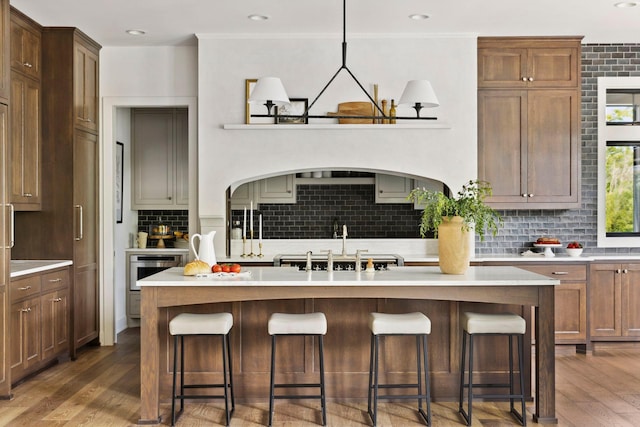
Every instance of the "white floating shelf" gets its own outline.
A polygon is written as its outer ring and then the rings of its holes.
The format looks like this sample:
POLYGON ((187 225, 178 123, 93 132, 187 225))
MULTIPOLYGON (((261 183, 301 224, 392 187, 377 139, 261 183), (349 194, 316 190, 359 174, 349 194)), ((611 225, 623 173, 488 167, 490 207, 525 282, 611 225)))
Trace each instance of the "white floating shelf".
POLYGON ((279 130, 334 130, 365 129, 388 130, 411 129, 451 129, 451 124, 444 122, 437 122, 433 123, 428 123, 384 124, 224 124, 222 129, 229 130, 260 130, 264 131, 279 130))

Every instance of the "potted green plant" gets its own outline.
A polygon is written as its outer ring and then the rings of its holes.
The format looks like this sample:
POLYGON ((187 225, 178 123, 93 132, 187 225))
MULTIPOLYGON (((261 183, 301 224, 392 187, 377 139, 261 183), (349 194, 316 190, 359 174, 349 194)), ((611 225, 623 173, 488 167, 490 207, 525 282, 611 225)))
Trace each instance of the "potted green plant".
POLYGON ((470 256, 470 247, 469 234, 473 229, 483 241, 486 233, 491 232, 494 237, 503 221, 499 214, 485 203, 484 199, 491 194, 491 187, 488 182, 476 180, 469 180, 454 197, 450 197, 439 191, 435 191, 418 188, 412 190, 408 197, 412 201, 424 206, 420 224, 420 233, 423 238, 430 231, 434 231, 434 236, 438 238, 439 258, 439 265, 442 272, 448 274, 463 274, 469 266, 470 256))

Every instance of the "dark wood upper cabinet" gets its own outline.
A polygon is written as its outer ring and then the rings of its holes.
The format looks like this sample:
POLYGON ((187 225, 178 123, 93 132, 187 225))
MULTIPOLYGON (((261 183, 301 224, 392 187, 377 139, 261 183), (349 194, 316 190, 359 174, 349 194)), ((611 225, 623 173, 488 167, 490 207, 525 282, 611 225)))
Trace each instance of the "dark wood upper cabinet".
POLYGON ((41 76, 41 26, 16 9, 11 7, 10 29, 11 27, 10 44, 10 63, 13 70, 19 72, 35 79, 40 80, 41 76))

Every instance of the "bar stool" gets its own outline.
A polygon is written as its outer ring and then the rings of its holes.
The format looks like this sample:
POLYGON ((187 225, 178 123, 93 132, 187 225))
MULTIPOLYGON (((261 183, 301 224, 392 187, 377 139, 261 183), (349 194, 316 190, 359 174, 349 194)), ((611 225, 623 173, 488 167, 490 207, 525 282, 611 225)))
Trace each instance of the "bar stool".
POLYGON ((375 427, 377 422, 377 408, 378 400, 389 399, 418 399, 418 411, 428 425, 431 426, 430 390, 427 338, 431 331, 431 321, 427 316, 419 312, 400 314, 374 313, 369 314, 369 325, 371 332, 371 345, 368 395, 368 413, 375 427), (417 365, 417 382, 410 384, 379 384, 379 337, 390 335, 414 335, 416 339, 417 365), (417 394, 401 395, 379 395, 379 388, 389 389, 398 388, 417 388, 417 394), (424 390, 421 376, 422 364, 424 368, 424 390), (426 402, 427 410, 425 414, 422 403, 423 398, 426 402))
POLYGON ((522 317, 511 313, 489 314, 466 312, 461 315, 461 323, 463 330, 462 342, 461 367, 459 398, 459 411, 469 427, 472 422, 472 398, 480 397, 490 399, 509 398, 510 404, 510 412, 519 420, 522 425, 526 427, 526 414, 524 388, 523 357, 524 343, 524 336, 526 329, 526 322, 522 317), (473 344, 475 335, 483 336, 492 335, 507 335, 509 342, 509 383, 473 383, 473 344), (520 393, 516 394, 514 388, 514 380, 512 339, 515 335, 517 339, 519 379, 520 383, 520 393), (474 394, 473 387, 486 388, 509 388, 509 394, 474 394), (464 383, 466 343, 468 335, 469 343, 468 383, 464 383), (466 412, 463 407, 464 388, 468 388, 468 408, 466 412), (514 404, 514 399, 521 399, 521 412, 516 411, 514 404))
POLYGON ((200 314, 182 313, 173 318, 169 323, 169 333, 174 336, 174 353, 172 399, 171 420, 171 425, 174 426, 178 417, 183 413, 185 398, 194 399, 225 399, 226 426, 229 426, 230 420, 235 408, 235 401, 233 391, 232 366, 230 338, 230 330, 233 325, 233 315, 228 313, 200 314), (222 343, 223 378, 223 383, 213 384, 184 384, 184 339, 187 335, 191 336, 198 335, 220 335, 222 343), (215 395, 185 394, 185 389, 196 389, 199 388, 224 388, 224 395, 215 395), (178 341, 180 341, 180 387, 179 394, 176 394, 177 358, 178 341), (180 410, 176 415, 175 408, 176 399, 180 399, 180 410), (231 403, 231 410, 229 406, 229 396, 231 403))
POLYGON ((324 364, 323 347, 323 337, 327 331, 327 322, 324 313, 319 313, 295 314, 273 313, 270 317, 268 323, 268 332, 272 337, 271 368, 270 393, 269 418, 268 426, 271 427, 273 419, 274 409, 274 399, 312 399, 319 398, 321 402, 322 418, 323 426, 327 426, 326 409, 324 364), (275 384, 276 338, 278 335, 293 335, 318 336, 318 344, 320 372, 319 383, 285 383, 275 384), (320 395, 299 395, 297 394, 275 395, 275 388, 319 388, 320 395))

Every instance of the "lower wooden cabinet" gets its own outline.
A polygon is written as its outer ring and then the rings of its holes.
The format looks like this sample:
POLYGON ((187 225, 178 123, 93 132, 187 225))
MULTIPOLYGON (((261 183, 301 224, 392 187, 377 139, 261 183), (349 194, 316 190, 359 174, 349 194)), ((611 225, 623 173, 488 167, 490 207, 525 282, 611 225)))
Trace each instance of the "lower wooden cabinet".
POLYGON ((10 338, 9 342, 10 352, 11 380, 15 383, 30 374, 42 368, 59 356, 69 352, 69 331, 70 313, 69 290, 69 271, 67 267, 43 273, 38 273, 12 280, 10 284, 10 338))
POLYGON ((561 281, 561 284, 555 287, 555 344, 566 344, 587 345, 587 264, 574 262, 555 262, 546 264, 530 263, 510 264, 522 269, 544 275, 561 281))
POLYGON ((593 340, 624 341, 638 340, 640 336, 640 263, 604 263, 594 262, 590 268, 590 333, 593 340))

